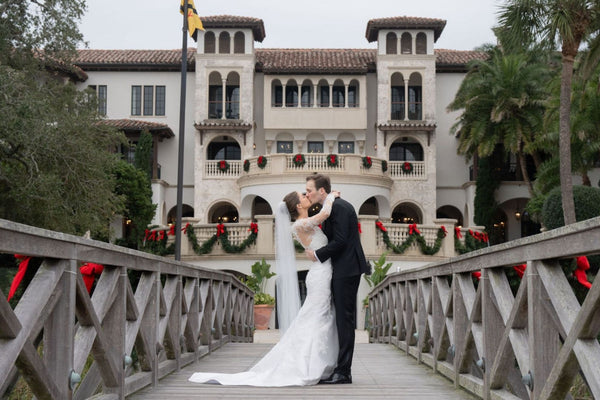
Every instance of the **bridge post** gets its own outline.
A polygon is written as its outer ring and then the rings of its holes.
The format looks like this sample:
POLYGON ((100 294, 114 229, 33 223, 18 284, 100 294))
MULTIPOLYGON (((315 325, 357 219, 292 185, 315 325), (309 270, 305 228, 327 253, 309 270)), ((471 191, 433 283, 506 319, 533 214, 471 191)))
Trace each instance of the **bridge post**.
POLYGON ((490 281, 490 269, 484 268, 481 272, 480 286, 482 284, 482 311, 483 351, 484 366, 483 377, 484 382, 483 399, 490 399, 490 389, 491 387, 490 376, 491 369, 497 353, 499 344, 503 336, 504 328, 504 324, 501 316, 497 308, 494 304, 495 300, 490 281))

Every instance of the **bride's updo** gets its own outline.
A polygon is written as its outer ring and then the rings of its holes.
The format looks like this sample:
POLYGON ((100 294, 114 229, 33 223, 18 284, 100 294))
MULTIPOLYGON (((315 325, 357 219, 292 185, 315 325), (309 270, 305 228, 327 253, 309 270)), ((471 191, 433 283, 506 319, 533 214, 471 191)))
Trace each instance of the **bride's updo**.
POLYGON ((283 200, 286 205, 290 215, 291 219, 294 220, 298 217, 297 205, 300 203, 300 199, 298 195, 298 192, 294 191, 286 195, 283 199, 283 200))

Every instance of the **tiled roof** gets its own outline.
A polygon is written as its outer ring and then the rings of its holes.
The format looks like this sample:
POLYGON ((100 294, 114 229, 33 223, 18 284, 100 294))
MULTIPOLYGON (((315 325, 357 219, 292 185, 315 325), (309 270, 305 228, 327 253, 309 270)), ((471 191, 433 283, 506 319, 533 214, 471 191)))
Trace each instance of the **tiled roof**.
POLYGON ((147 121, 128 119, 105 119, 98 122, 101 124, 113 127, 125 131, 141 131, 146 130, 152 133, 156 133, 165 138, 169 138, 174 136, 174 134, 170 127, 166 124, 147 121))
MULTIPOLYGON (((316 73, 325 74, 363 74, 376 71, 377 49, 256 49, 256 71, 269 74, 316 73)), ((101 70, 159 70, 180 71, 180 50, 79 50, 79 58, 76 65, 86 71, 101 70)), ((466 71, 466 66, 469 61, 476 59, 486 59, 486 53, 477 51, 466 51, 439 49, 435 49, 437 69, 447 71, 466 71)), ((195 49, 191 48, 188 51, 188 70, 195 70, 195 49)))
POLYGON ((256 69, 265 73, 345 73, 349 74, 358 73, 362 74, 375 70, 376 49, 256 49, 256 58, 257 64, 256 69))
MULTIPOLYGON (((143 70, 147 69, 156 70, 180 70, 181 66, 181 49, 169 50, 91 50, 86 49, 78 51, 79 56, 75 64, 85 70, 119 70, 123 69, 132 70, 143 70)), ((187 58, 188 70, 193 70, 196 48, 187 48, 187 58)))
POLYGON ((262 19, 228 15, 219 15, 215 16, 210 16, 200 17, 200 18, 205 29, 216 28, 248 28, 252 29, 255 41, 262 42, 266 36, 263 21, 262 19))
POLYGON ((222 120, 206 120, 201 122, 195 123, 195 127, 199 130, 214 129, 232 129, 236 130, 247 131, 251 129, 253 125, 237 120, 222 120))
POLYGON ((381 29, 434 29, 434 41, 437 41, 443 30, 446 24, 446 20, 430 18, 399 16, 400 17, 395 17, 372 19, 368 21, 365 35, 368 41, 372 42, 377 40, 378 32, 381 29))
POLYGON ((434 122, 424 121, 390 121, 385 124, 379 124, 378 128, 383 131, 391 131, 407 129, 413 130, 419 128, 426 131, 430 131, 435 129, 436 125, 434 122))

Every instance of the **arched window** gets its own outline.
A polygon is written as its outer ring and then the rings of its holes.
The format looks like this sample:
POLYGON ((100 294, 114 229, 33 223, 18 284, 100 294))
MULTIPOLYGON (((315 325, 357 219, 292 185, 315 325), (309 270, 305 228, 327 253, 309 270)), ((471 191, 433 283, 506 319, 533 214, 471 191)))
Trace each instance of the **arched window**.
POLYGON ((219 36, 219 53, 224 54, 229 54, 230 52, 230 36, 228 32, 222 32, 219 36))
POLYGON ((285 94, 285 99, 286 107, 298 107, 298 100, 299 102, 298 95, 299 95, 298 90, 298 85, 295 80, 291 79, 286 83, 285 94))
POLYGON ((204 53, 209 54, 215 53, 216 43, 215 45, 216 40, 215 36, 213 32, 206 32, 204 36, 204 53))
POLYGON ((408 89, 408 120, 422 120, 422 79, 420 73, 413 73, 410 77, 408 89))
POLYGON ((437 209, 436 214, 436 218, 447 218, 456 219, 457 221, 456 226, 463 226, 463 217, 461 212, 455 207, 450 205, 446 205, 437 209))
POLYGON ((406 32, 402 34, 401 39, 401 54, 412 54, 412 37, 410 33, 406 32))
POLYGON ((224 137, 219 136, 218 139, 214 140, 208 145, 207 150, 207 160, 241 160, 241 150, 239 145, 236 141, 231 138, 226 136, 224 137))
POLYGON ((276 79, 272 81, 271 86, 271 106, 274 107, 282 107, 283 103, 283 87, 281 83, 278 79, 276 79))
POLYGON ((251 217, 253 220, 255 215, 272 215, 273 213, 272 209, 268 202, 260 196, 256 196, 253 201, 252 206, 252 213, 251 217))
POLYGON ((330 98, 329 85, 327 81, 323 79, 319 81, 318 88, 318 103, 319 107, 329 107, 330 105, 330 98))
POLYGON ((226 89, 225 107, 226 113, 226 119, 240 119, 240 106, 239 108, 240 100, 240 78, 237 72, 230 72, 227 78, 226 89))
POLYGON ((302 83, 301 92, 301 107, 312 107, 313 105, 313 94, 312 83, 310 80, 306 80, 302 83))
POLYGON ((416 205, 409 203, 402 203, 395 207, 392 213, 392 223, 413 224, 418 224, 422 223, 422 214, 420 209, 416 205))
POLYGON ((390 120, 404 120, 405 116, 405 97, 404 78, 401 73, 394 73, 391 78, 391 113, 390 120))
MULTIPOLYGON (((190 217, 190 218, 194 217, 194 208, 186 204, 182 204, 182 217, 185 218, 190 217)), ((172 207, 169 211, 167 215, 167 224, 174 224, 176 220, 177 212, 177 207, 172 207)))
POLYGON ((335 107, 345 107, 345 86, 342 80, 336 80, 334 83, 332 90, 332 106, 335 107))
POLYGON ((359 84, 357 80, 352 80, 349 85, 348 90, 348 107, 359 107, 359 84))
POLYGON ((391 32, 389 32, 386 36, 386 54, 397 54, 397 37, 395 33, 391 32))
POLYGON ((379 210, 378 203, 375 197, 371 197, 365 201, 361 206, 358 213, 360 215, 379 215, 379 210))
POLYGON ((221 74, 218 72, 214 71, 209 74, 209 90, 208 113, 208 119, 217 119, 222 118, 223 114, 223 88, 221 74))
POLYGON ((424 161, 424 155, 422 146, 418 142, 414 141, 407 137, 402 138, 397 140, 390 146, 389 155, 389 161, 424 161))
POLYGON ((416 37, 416 54, 427 54, 427 37, 425 33, 421 32, 419 32, 416 37))
POLYGON ((235 206, 229 203, 225 202, 220 202, 211 207, 208 213, 208 219, 210 223, 239 223, 239 215, 237 210, 235 206))
POLYGON ((234 53, 237 54, 244 54, 245 52, 245 36, 243 32, 236 32, 234 36, 234 53))

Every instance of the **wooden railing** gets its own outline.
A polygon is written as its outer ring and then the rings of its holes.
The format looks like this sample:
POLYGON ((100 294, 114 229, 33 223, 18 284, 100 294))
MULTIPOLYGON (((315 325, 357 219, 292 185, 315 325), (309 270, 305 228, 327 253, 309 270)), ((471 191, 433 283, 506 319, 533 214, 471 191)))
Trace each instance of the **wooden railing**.
POLYGON ((9 394, 20 373, 33 394, 40 399, 123 398, 145 386, 157 384, 160 378, 208 353, 227 342, 251 342, 253 326, 253 293, 231 274, 201 268, 108 244, 0 220, 0 253, 30 255, 44 260, 13 310, 4 294, 0 291, 0 395, 9 394), (101 263, 104 267, 90 297, 78 267, 85 262, 101 263))
POLYGON ((570 399, 569 390, 577 376, 594 398, 600 398, 600 284, 594 284, 589 291, 571 280, 571 285, 560 263, 572 262, 574 257, 600 253, 600 217, 534 236, 476 251, 444 262, 410 271, 388 275, 369 295, 369 310, 371 314, 370 341, 391 343, 453 381, 456 386, 460 386, 485 399, 570 399), (519 280, 512 267, 526 262, 525 276, 519 280), (580 305, 573 288, 584 290, 585 300, 580 305), (474 272, 482 275, 476 279, 474 272))

